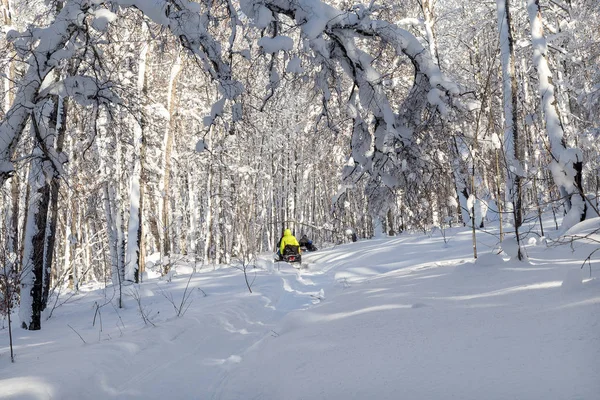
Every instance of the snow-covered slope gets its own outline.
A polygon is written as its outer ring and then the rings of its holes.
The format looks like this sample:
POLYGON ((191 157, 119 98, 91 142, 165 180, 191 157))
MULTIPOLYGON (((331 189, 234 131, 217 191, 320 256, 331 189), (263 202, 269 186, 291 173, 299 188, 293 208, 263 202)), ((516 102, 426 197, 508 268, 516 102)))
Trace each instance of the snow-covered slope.
MULTIPOLYGON (((543 240, 532 240, 527 248, 529 262, 507 261, 497 253, 495 236, 479 233, 479 258, 473 263, 470 231, 461 228, 448 231, 448 245, 438 232, 430 236, 408 235, 350 243, 304 255, 308 268, 299 271, 283 263, 273 265, 266 257, 258 261, 252 295, 246 288, 242 272, 234 268, 199 271, 189 282, 190 306, 182 317, 175 317, 189 279, 189 269, 182 268, 172 280, 152 279, 136 287, 127 288, 124 310, 115 307, 113 288, 82 291, 73 297, 63 294, 52 316, 38 333, 14 329, 16 363, 10 364, 7 329, 0 330, 0 399, 274 399, 600 399, 600 288, 598 263, 592 259, 592 279, 588 267, 580 268, 584 259, 596 248, 591 244, 548 248, 543 240), (150 322, 144 324, 136 297, 150 322)), ((590 230, 589 222, 582 229, 590 230)))

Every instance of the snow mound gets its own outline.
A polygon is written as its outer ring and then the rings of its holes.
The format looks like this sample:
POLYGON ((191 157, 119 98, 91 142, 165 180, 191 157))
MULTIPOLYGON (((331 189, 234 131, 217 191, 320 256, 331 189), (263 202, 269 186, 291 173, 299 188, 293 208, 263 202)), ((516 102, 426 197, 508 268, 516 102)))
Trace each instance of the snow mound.
POLYGON ((578 223, 568 230, 565 234, 567 236, 574 235, 583 236, 592 233, 598 232, 600 229, 600 217, 591 219, 587 219, 582 222, 578 223))
POLYGON ((518 254, 518 245, 516 239, 512 238, 508 238, 510 239, 504 239, 501 244, 502 249, 506 255, 513 259, 517 258, 518 254))
MULTIPOLYGON (((160 272, 150 269, 147 266, 146 268, 142 274, 142 281, 144 282, 150 279, 157 279, 161 276, 160 272)), ((148 265, 149 263, 145 264, 148 265)))
MULTIPOLYGON (((518 256, 519 246, 517 242, 516 238, 508 238, 504 239, 500 245, 504 253, 512 260, 518 260, 518 256)), ((525 253, 523 247, 521 252, 523 257, 527 260, 527 256, 525 253)))
POLYGON ((566 275, 562 283, 561 288, 564 292, 575 292, 580 291, 583 287, 582 270, 579 268, 573 268, 568 270, 566 275))
POLYGON ((271 271, 272 269, 273 264, 273 260, 270 258, 259 258, 254 262, 255 267, 264 270, 271 271))
POLYGON ((479 253, 477 259, 465 262, 455 266, 452 272, 457 283, 460 284, 470 281, 482 279, 488 280, 491 276, 496 276, 504 265, 506 263, 500 255, 496 254, 496 250, 488 253, 479 253))
POLYGON ((479 267, 493 267, 503 263, 504 262, 501 257, 494 253, 485 253, 479 255, 474 264, 479 267))

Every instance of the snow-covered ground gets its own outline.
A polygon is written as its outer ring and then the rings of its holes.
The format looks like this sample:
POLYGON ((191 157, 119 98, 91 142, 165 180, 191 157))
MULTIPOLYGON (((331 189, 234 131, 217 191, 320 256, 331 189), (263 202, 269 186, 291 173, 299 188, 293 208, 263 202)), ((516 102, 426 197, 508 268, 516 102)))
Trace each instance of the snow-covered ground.
MULTIPOLYGON (((408 235, 350 243, 303 255, 309 269, 299 270, 283 263, 273 265, 266 254, 251 272, 253 294, 248 292, 242 271, 232 268, 206 268, 193 275, 188 285, 189 307, 182 317, 175 316, 188 282, 189 269, 183 268, 171 280, 155 278, 127 290, 124 309, 115 308, 114 288, 84 289, 74 296, 63 295, 49 320, 36 333, 14 328, 16 363, 10 363, 7 328, 0 330, 0 399, 353 399, 477 399, 600 400, 600 252, 592 256, 591 278, 588 264, 581 270, 582 261, 599 245, 595 243, 553 246, 531 234, 527 248, 529 262, 507 261, 506 255, 497 255, 497 237, 488 233, 478 233, 478 260, 473 262, 471 232, 463 227, 447 230, 448 245, 438 230, 430 235, 408 235), (149 323, 144 323, 136 297, 149 323)), ((599 218, 579 226, 572 234, 600 227, 599 218)))

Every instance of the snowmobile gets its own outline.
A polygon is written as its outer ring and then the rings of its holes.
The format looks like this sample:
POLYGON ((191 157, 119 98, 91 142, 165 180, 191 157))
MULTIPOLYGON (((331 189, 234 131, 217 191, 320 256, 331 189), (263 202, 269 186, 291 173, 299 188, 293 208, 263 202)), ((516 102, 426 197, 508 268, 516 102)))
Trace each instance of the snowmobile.
POLYGON ((310 243, 303 245, 301 244, 300 248, 302 252, 311 252, 316 251, 319 249, 311 243, 310 243))
POLYGON ((316 251, 318 250, 316 246, 314 246, 313 242, 304 235, 299 241, 301 251, 303 252, 307 251, 309 252, 316 251))
POLYGON ((300 251, 300 246, 292 245, 287 244, 285 247, 282 255, 275 259, 276 262, 282 261, 290 263, 301 263, 302 259, 300 251))

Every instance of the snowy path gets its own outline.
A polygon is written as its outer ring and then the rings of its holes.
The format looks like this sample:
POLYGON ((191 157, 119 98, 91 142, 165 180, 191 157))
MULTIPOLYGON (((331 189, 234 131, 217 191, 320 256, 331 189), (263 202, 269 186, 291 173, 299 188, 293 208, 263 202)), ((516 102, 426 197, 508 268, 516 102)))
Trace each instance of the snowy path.
MULTIPOLYGON (((350 243, 303 256, 310 269, 300 271, 281 263, 281 271, 261 261, 252 294, 246 291, 242 272, 229 268, 200 272, 191 280, 192 303, 184 317, 178 318, 166 297, 181 300, 188 276, 175 277, 172 282, 151 280, 138 287, 144 311, 156 326, 144 325, 134 298, 126 297, 126 309, 102 308, 102 331, 93 321, 96 303, 105 302, 103 290, 88 291, 58 308, 41 332, 15 331, 17 364, 8 363, 6 330, 0 331, 0 399, 266 399, 399 399, 495 399, 574 399, 597 400, 600 387, 597 374, 600 364, 600 285, 596 279, 581 281, 580 264, 585 248, 573 253, 540 245, 529 246, 530 265, 506 261, 483 250, 477 264, 470 262, 470 232, 462 231, 454 233, 448 247, 440 237, 407 236, 350 243), (580 283, 561 285, 578 274, 580 283)), ((479 249, 494 248, 493 237, 481 236, 479 249)))
MULTIPOLYGON (((405 240, 390 240, 383 246, 375 241, 365 242, 352 258, 339 249, 318 256, 327 280, 332 278, 327 299, 309 310, 292 312, 283 318, 275 330, 279 335, 267 338, 245 355, 243 362, 228 371, 212 399, 363 399, 367 398, 396 399, 400 394, 406 399, 598 399, 600 383, 593 374, 600 365, 600 296, 596 296, 599 285, 593 282, 582 292, 569 293, 560 288, 566 272, 561 266, 524 267, 511 263, 500 269, 502 261, 496 256, 483 257, 479 265, 462 262, 457 254, 432 242, 426 244, 405 240), (414 263, 417 254, 427 254, 430 262, 414 263)), ((530 256, 545 255, 550 252, 547 248, 531 249, 530 256)))

